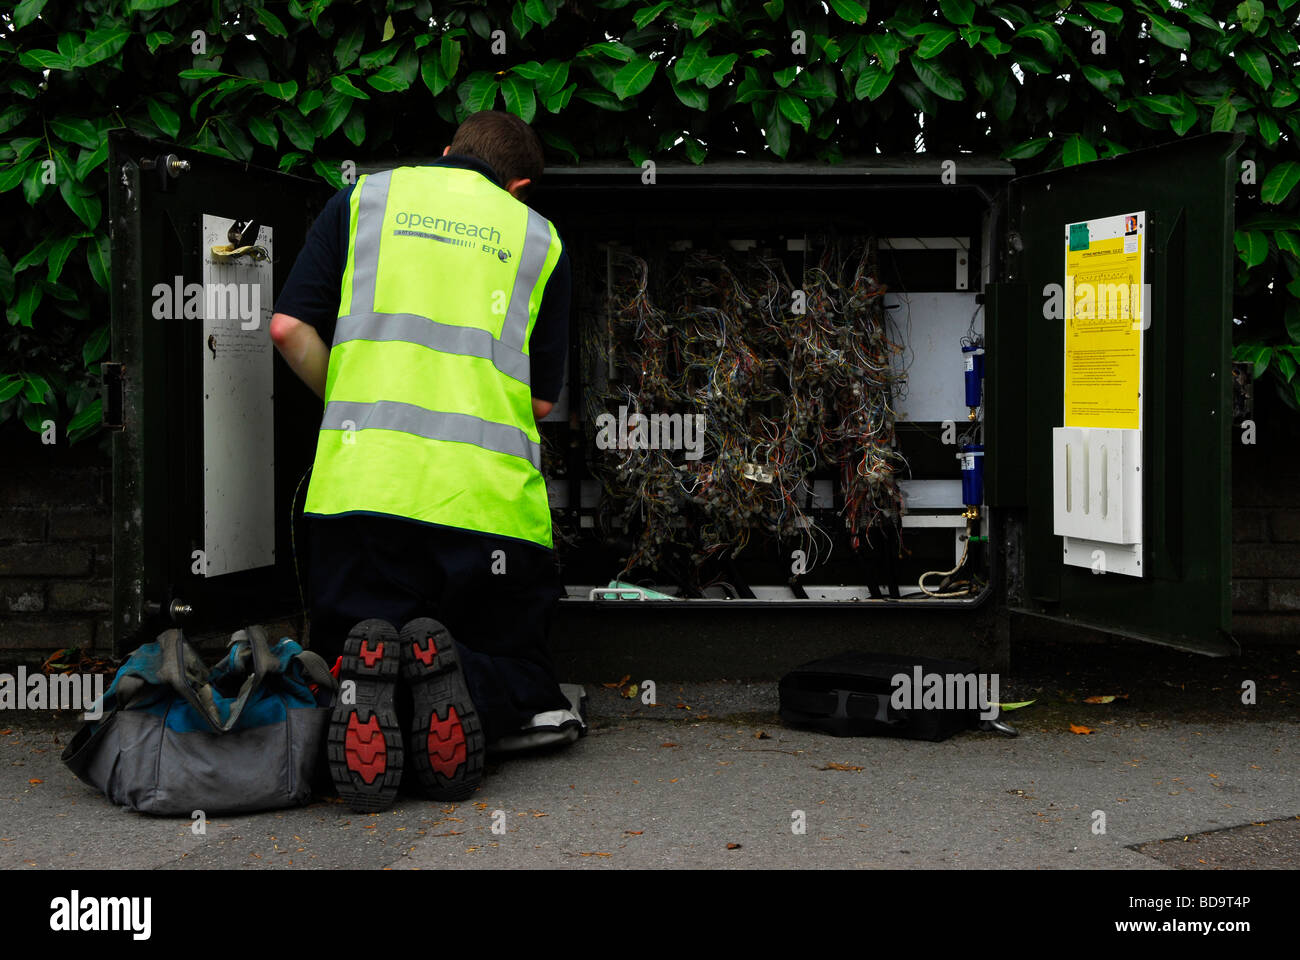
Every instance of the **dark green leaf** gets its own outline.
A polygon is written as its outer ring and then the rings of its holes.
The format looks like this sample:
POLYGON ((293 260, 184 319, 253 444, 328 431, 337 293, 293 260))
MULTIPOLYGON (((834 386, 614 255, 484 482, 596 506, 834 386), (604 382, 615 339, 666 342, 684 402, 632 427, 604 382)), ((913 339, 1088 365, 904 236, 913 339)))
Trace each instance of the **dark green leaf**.
POLYGON ((501 78, 500 87, 505 107, 507 111, 518 116, 527 123, 531 123, 536 112, 536 98, 532 84, 524 79, 508 74, 501 78))
POLYGON ((271 12, 261 7, 253 7, 253 11, 256 16, 269 35, 280 37, 287 37, 287 31, 282 21, 271 12))
POLYGON ((297 95, 298 85, 294 80, 282 81, 284 82, 265 81, 261 83, 262 90, 269 95, 283 101, 291 101, 297 95))
POLYGON ((1095 2, 1083 2, 1082 6, 1095 20, 1106 23, 1119 24, 1123 19, 1123 11, 1119 8, 1110 4, 1095 2))
POLYGON ((1300 163, 1293 161, 1283 161, 1274 167, 1265 178, 1261 187, 1261 198, 1265 203, 1277 205, 1283 203, 1300 180, 1300 163))
POLYGON ((788 153, 790 145, 791 128, 789 120, 774 106, 769 109, 765 131, 768 146, 776 156, 784 158, 788 153))
POLYGON ((561 135, 548 131, 541 131, 540 135, 543 141, 548 145, 565 153, 576 163, 579 159, 579 155, 576 149, 570 141, 561 135))
POLYGON ((110 338, 110 327, 105 324, 100 326, 92 333, 83 346, 82 352, 83 364, 87 367, 102 358, 108 347, 110 338))
POLYGON ((1211 121, 1211 131, 1216 132, 1230 132, 1234 129, 1237 117, 1237 110, 1225 96, 1215 107, 1211 121))
POLYGON ((1180 101, 1169 95, 1146 95, 1136 98, 1153 112, 1168 116, 1180 116, 1183 112, 1180 101))
POLYGON ((1179 27, 1156 15, 1147 13, 1148 18, 1151 24, 1151 34, 1157 41, 1166 46, 1177 49, 1184 50, 1190 50, 1190 34, 1186 29, 1179 27))
POLYGON ((71 58, 57 52, 45 49, 35 49, 23 52, 19 57, 19 61, 23 66, 33 70, 74 70, 74 64, 71 58))
POLYGON ((892 72, 898 61, 901 51, 909 46, 906 41, 892 34, 873 34, 867 38, 866 43, 867 47, 877 58, 883 70, 887 73, 892 72))
POLYGON ((13 10, 12 17, 13 30, 19 30, 33 22, 40 14, 49 0, 21 0, 13 10))
POLYGON ((347 117, 355 102, 354 98, 350 98, 332 90, 325 98, 320 109, 312 116, 312 126, 318 138, 325 139, 337 131, 347 117))
POLYGON ((671 82, 672 88, 679 101, 686 106, 696 110, 705 111, 708 107, 708 92, 691 83, 679 84, 674 78, 671 82))
POLYGON ((496 99, 498 87, 498 83, 492 74, 485 71, 480 71, 470 75, 463 83, 458 86, 457 91, 461 102, 469 113, 492 109, 496 99))
POLYGON ((98 224, 102 213, 102 206, 99 197, 69 176, 64 176, 59 183, 59 192, 72 212, 92 231, 98 224))
POLYGON ((424 84, 436 98, 450 83, 442 68, 440 56, 425 54, 421 61, 420 73, 424 84))
POLYGON ((95 29, 87 35, 83 44, 77 48, 72 58, 75 66, 86 67, 106 60, 120 52, 132 32, 122 25, 95 29))
POLYGON ((49 127, 61 140, 94 150, 100 141, 100 137, 93 124, 84 119, 64 117, 57 117, 48 122, 49 127))
POLYGON ((650 83, 657 67, 657 62, 647 59, 633 60, 620 69, 615 77, 612 92, 621 100, 634 96, 646 88, 650 83))
POLYGON ((364 70, 370 70, 377 67, 388 64, 393 60, 399 49, 399 43, 389 43, 374 51, 361 55, 358 62, 359 66, 364 70))
POLYGON ((1256 112, 1256 120, 1261 135, 1269 147, 1273 147, 1279 140, 1281 131, 1275 120, 1268 114, 1261 110, 1256 112))
POLYGON ((86 248, 86 257, 89 270, 95 283, 100 287, 106 290, 109 284, 110 268, 110 260, 109 241, 106 233, 93 238, 86 248))
POLYGON ((886 72, 875 64, 869 64, 859 76, 855 85, 854 94, 857 99, 865 98, 872 101, 876 100, 889 86, 894 76, 893 72, 886 72))
POLYGON ((1273 81, 1273 71, 1267 54, 1257 47, 1245 47, 1235 50, 1235 56, 1236 62, 1247 75, 1260 87, 1267 90, 1273 81))
POLYGON ((300 150, 309 151, 313 148, 316 138, 315 133, 294 108, 284 108, 276 111, 275 116, 279 119, 281 127, 291 143, 300 150))
POLYGON ((449 81, 454 79, 458 70, 461 59, 461 47, 460 42, 444 34, 440 46, 440 58, 443 71, 449 81))
POLYGON ((51 395, 53 391, 45 377, 33 374, 25 374, 26 384, 24 395, 31 403, 40 404, 45 402, 47 397, 54 399, 51 395))
POLYGON ((912 57, 911 62, 912 68, 919 80, 930 90, 935 94, 945 99, 953 101, 959 101, 964 98, 965 92, 960 82, 943 68, 934 63, 912 57))
POLYGON ((1237 15, 1244 29, 1248 32, 1253 34, 1258 30, 1263 21, 1265 14, 1264 4, 1258 0, 1247 0, 1237 5, 1237 15))
POLYGON ((151 54, 156 53, 159 48, 175 41, 173 34, 167 31, 151 31, 146 37, 146 44, 151 54))
POLYGON ((85 408, 76 414, 69 422, 67 428, 67 436, 70 444, 74 444, 95 432, 102 422, 102 399, 97 398, 85 408))
POLYGON ((939 54, 958 37, 957 32, 951 28, 940 28, 928 32, 921 41, 916 54, 923 59, 929 59, 939 54))
POLYGON ((236 159, 246 162, 252 159, 254 148, 252 144, 239 126, 224 116, 217 119, 216 126, 221 143, 236 159))
POLYGON ((866 8, 854 0, 828 0, 829 6, 839 17, 851 23, 862 24, 866 22, 868 14, 866 8))
POLYGON ((0 249, 0 303, 6 303, 13 298, 15 286, 14 273, 10 262, 4 252, 0 249))
POLYGON ((678 81, 694 80, 700 74, 709 58, 707 42, 696 40, 687 43, 683 53, 673 64, 673 71, 678 81))
POLYGON ((363 23, 359 18, 352 26, 339 40, 335 47, 334 54, 335 63, 339 70, 344 70, 353 64, 359 55, 363 46, 365 30, 363 23))
POLYGON ((58 282, 67 259, 79 241, 79 237, 75 234, 62 236, 53 242, 47 260, 47 279, 51 282, 58 282))
POLYGON ((1268 253, 1269 245, 1266 235, 1261 232, 1236 230, 1234 234, 1234 244, 1241 259, 1249 269, 1265 261, 1268 253))
POLYGON ((543 98, 544 107, 553 114, 560 111, 566 107, 578 87, 575 81, 543 98))
POLYGON ((968 25, 973 22, 974 4, 971 0, 940 0, 940 8, 945 18, 951 23, 961 25, 968 25))
POLYGON ((386 93, 405 90, 409 87, 409 83, 396 66, 385 66, 365 78, 366 82, 373 88, 382 93, 386 93))
POLYGON ((370 95, 356 86, 349 77, 342 75, 336 75, 331 78, 330 83, 332 88, 345 96, 360 99, 370 99, 370 95))
POLYGON ((18 295, 7 315, 10 325, 33 326, 32 318, 43 297, 43 290, 38 284, 33 284, 24 288, 18 295))
POLYGON ((802 99, 786 91, 777 94, 776 104, 781 113, 792 122, 798 124, 807 132, 811 121, 811 112, 808 106, 802 99))
POLYGON ((279 139, 279 133, 273 122, 257 114, 250 114, 247 120, 250 132, 254 139, 266 146, 275 149, 279 139))
POLYGON ((652 22, 656 18, 665 10, 672 6, 672 2, 660 2, 652 6, 640 9, 633 16, 633 21, 638 29, 644 29, 648 23, 652 22))
POLYGON ((147 111, 151 119, 169 139, 175 140, 179 134, 180 126, 180 116, 168 106, 155 98, 151 97, 146 100, 147 111))
POLYGON ((1025 37, 1037 40, 1041 43, 1046 53, 1054 60, 1058 60, 1061 52, 1061 40, 1054 27, 1045 23, 1037 23, 1025 26, 1014 34, 1013 39, 1025 37))
MULTIPOLYGON (((624 62, 631 61, 636 55, 635 50, 623 43, 614 41, 600 42, 587 46, 576 55, 580 57, 589 57, 603 55, 624 62)), ((688 43, 686 48, 690 48, 692 44, 688 43)))
POLYGON ((0 134, 5 133, 23 121, 31 113, 31 106, 16 104, 4 109, 0 114, 0 134))
POLYGON ((1040 137, 1027 140, 1001 154, 1003 159, 1014 160, 1031 158, 1038 155, 1052 140, 1047 137, 1040 137))
POLYGON ((1062 161, 1064 166, 1068 167, 1095 160, 1097 157, 1095 149, 1090 142, 1078 134, 1073 134, 1064 143, 1062 153, 1062 161))
POLYGON ((0 403, 7 401, 18 394, 25 387, 25 380, 17 374, 5 374, 0 379, 0 403))
POLYGON ((738 54, 732 53, 724 56, 710 57, 696 79, 706 87, 711 89, 715 87, 730 74, 739 58, 738 54))
POLYGON ((359 147, 365 142, 365 132, 364 109, 359 103, 353 103, 352 108, 342 126, 345 137, 355 146, 359 147))

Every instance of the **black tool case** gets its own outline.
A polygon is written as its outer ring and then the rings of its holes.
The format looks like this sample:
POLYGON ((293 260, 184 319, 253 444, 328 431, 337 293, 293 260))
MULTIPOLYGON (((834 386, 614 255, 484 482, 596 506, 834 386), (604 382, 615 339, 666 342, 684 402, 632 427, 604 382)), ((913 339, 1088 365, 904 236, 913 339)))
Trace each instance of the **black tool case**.
POLYGON ((905 673, 920 705, 921 690, 915 688, 915 671, 919 666, 922 677, 937 674, 944 678, 946 691, 948 677, 979 677, 977 666, 972 662, 907 655, 895 655, 851 651, 806 663, 786 674, 779 683, 780 717, 786 725, 819 730, 837 736, 890 736, 939 742, 963 730, 981 726, 979 702, 967 700, 965 710, 950 706, 898 709, 890 703, 896 688, 892 678, 905 673))

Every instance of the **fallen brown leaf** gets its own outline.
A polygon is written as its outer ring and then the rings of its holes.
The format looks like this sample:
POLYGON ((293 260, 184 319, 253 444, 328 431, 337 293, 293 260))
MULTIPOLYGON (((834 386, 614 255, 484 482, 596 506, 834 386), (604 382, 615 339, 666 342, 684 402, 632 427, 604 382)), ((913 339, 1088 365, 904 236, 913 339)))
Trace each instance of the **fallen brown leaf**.
POLYGON ((637 836, 643 835, 644 831, 638 830, 634 831, 628 830, 623 832, 628 835, 637 836))
POLYGON ((43 783, 43 780, 38 778, 32 778, 28 780, 28 783, 34 785, 43 783))
POLYGON ((833 762, 821 767, 816 768, 822 770, 855 771, 860 771, 864 769, 862 766, 858 766, 833 762))
POLYGON ((1095 731, 1088 727, 1071 723, 1070 726, 1071 733, 1082 735, 1091 734, 1095 731))
POLYGON ((612 682, 607 682, 602 684, 604 687, 613 689, 616 688, 621 688, 628 684, 630 680, 630 674, 626 674, 619 680, 612 682))
POLYGON ((730 842, 726 844, 726 849, 731 850, 740 849, 742 845, 738 843, 730 842))
POLYGON ((754 734, 754 738, 762 740, 765 739, 771 739, 770 735, 765 732, 760 730, 754 734))
POLYGON ((660 745, 661 748, 675 748, 679 747, 679 744, 672 742, 665 742, 660 745))
POLYGON ((585 857, 595 856, 602 857, 609 857, 613 855, 608 852, 580 852, 579 855, 585 857))

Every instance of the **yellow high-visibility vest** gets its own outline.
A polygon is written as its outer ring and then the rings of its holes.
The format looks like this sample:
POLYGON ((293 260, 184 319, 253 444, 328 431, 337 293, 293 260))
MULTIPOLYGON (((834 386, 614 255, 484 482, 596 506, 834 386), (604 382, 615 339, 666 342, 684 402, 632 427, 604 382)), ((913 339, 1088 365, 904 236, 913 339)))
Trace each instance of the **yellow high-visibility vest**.
POLYGON ((540 470, 540 436, 531 405, 529 342, 546 284, 562 252, 558 233, 549 221, 475 171, 450 167, 402 167, 360 177, 351 195, 348 250, 338 319, 329 360, 324 413, 304 512, 314 515, 381 514, 520 539, 552 547, 552 531, 545 482, 540 470))

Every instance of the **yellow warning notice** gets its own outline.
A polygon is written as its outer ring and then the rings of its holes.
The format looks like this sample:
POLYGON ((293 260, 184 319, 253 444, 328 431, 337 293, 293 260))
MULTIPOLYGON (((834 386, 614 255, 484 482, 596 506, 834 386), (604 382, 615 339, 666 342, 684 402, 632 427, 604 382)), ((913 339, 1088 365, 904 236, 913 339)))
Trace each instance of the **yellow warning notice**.
POLYGON ((1141 381, 1145 304, 1142 255, 1145 215, 1137 213, 1067 225, 1064 303, 1065 321, 1064 394, 1064 426, 1138 430, 1141 425, 1141 381))

